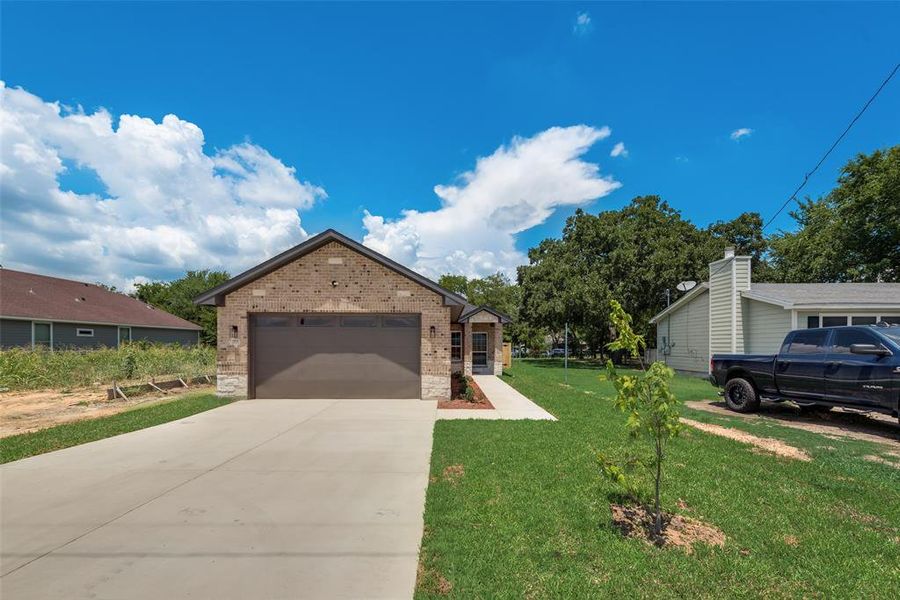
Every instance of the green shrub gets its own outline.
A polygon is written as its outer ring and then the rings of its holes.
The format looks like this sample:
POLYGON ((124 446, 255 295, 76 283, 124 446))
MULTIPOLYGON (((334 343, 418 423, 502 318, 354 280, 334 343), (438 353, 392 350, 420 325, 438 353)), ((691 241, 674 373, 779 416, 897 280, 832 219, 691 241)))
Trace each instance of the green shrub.
POLYGON ((11 349, 0 351, 0 389, 21 390, 48 388, 70 388, 135 380, 148 380, 153 377, 174 376, 191 377, 201 375, 210 375, 215 372, 216 352, 213 346, 189 346, 152 344, 144 342, 137 342, 117 348, 107 348, 84 350, 11 349))

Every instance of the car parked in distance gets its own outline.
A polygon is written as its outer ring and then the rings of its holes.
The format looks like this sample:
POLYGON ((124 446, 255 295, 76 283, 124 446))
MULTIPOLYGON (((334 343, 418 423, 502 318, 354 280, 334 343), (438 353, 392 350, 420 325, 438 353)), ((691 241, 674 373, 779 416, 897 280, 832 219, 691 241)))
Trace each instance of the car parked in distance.
POLYGON ((714 354, 711 359, 709 380, 715 386, 723 388, 722 394, 728 407, 736 412, 752 412, 758 408, 761 399, 780 401, 790 400, 803 407, 821 406, 828 407, 837 406, 898 415, 900 400, 900 325, 872 325, 793 330, 786 337, 777 355, 714 354))
POLYGON ((552 348, 548 353, 548 357, 566 357, 566 352, 565 348, 552 348))

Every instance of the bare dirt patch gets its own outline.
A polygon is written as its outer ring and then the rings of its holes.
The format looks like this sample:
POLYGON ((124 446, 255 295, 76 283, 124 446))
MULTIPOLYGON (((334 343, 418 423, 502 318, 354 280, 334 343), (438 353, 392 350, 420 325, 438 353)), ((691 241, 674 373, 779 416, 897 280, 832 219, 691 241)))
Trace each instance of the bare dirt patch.
POLYGON ((655 521, 652 511, 643 506, 611 504, 613 524, 627 537, 639 539, 656 546, 666 548, 678 548, 689 554, 693 553, 694 545, 701 544, 717 547, 723 547, 726 538, 723 532, 717 528, 696 519, 679 515, 664 514, 662 532, 659 536, 653 531, 655 521))
POLYGON ((737 429, 704 423, 681 417, 681 422, 702 431, 751 445, 758 450, 766 453, 802 461, 812 461, 811 456, 803 450, 776 439, 759 437, 737 429))
POLYGON ((443 481, 454 484, 465 475, 465 470, 464 466, 460 464, 450 465, 444 468, 442 472, 442 477, 443 481))
POLYGON ((62 391, 52 390, 9 392, 0 394, 0 438, 18 434, 31 432, 69 422, 115 414, 136 406, 161 402, 174 398, 187 391, 213 391, 214 385, 197 385, 187 388, 175 389, 165 393, 154 393, 131 397, 127 400, 120 398, 107 400, 106 386, 62 391))
POLYGON ((424 591, 424 592, 443 596, 449 594, 452 590, 452 583, 448 580, 438 571, 425 565, 423 556, 420 560, 417 567, 416 584, 417 589, 424 591))
POLYGON ((784 535, 783 538, 784 543, 789 546, 795 547, 799 546, 799 541, 797 537, 793 535, 784 535))
POLYGON ((866 455, 862 458, 867 461, 885 465, 890 466, 896 469, 900 469, 900 461, 892 460, 883 456, 873 455, 866 455))
POLYGON ((459 377, 455 376, 451 378, 451 399, 438 401, 438 409, 494 409, 494 407, 474 380, 470 379, 468 385, 472 387, 474 394, 472 401, 465 398, 462 392, 462 383, 459 377))
POLYGON ((862 413, 835 408, 830 411, 802 411, 795 405, 785 402, 781 403, 763 402, 758 413, 744 414, 730 411, 723 402, 689 401, 684 404, 690 408, 721 415, 749 420, 772 420, 783 426, 821 434, 831 439, 848 438, 878 443, 900 450, 900 425, 894 417, 880 413, 862 413))

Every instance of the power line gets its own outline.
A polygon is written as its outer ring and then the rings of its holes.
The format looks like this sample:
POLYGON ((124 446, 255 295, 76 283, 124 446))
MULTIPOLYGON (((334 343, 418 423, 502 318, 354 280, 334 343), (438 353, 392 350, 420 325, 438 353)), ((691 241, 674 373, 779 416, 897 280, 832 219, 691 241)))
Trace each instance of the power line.
POLYGON ((805 186, 809 179, 818 169, 851 129, 893 77, 900 68, 900 63, 897 63, 891 72, 839 136, 810 172, 806 173, 801 183, 793 193, 783 204, 779 209, 765 224, 762 229, 764 231, 787 206, 805 186))
MULTIPOLYGON (((900 68, 900 63, 897 63, 891 72, 884 80, 878 88, 825 153, 811 171, 805 174, 803 180, 800 184, 782 205, 779 209, 763 226, 761 230, 763 232, 788 205, 806 185, 809 179, 819 168, 831 153, 838 145, 894 76, 900 68)), ((710 274, 710 280, 733 261, 730 260, 723 263, 714 273, 710 274)))

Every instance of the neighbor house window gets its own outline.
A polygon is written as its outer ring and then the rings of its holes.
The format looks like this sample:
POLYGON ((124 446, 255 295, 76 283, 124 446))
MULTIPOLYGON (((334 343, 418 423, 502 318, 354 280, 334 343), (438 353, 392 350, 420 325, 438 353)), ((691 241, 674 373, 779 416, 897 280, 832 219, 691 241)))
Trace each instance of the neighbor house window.
POLYGON ((813 316, 807 316, 807 328, 817 328, 820 326, 819 315, 813 316))
POLYGON ((877 323, 877 319, 876 316, 852 316, 851 319, 852 325, 873 325, 877 323))
POLYGON ((32 344, 33 348, 42 347, 52 349, 53 343, 53 328, 52 323, 46 322, 32 322, 32 344))
POLYGON ((76 328, 76 337, 94 337, 94 330, 89 328, 76 328))
POLYGON ((451 331, 451 360, 457 360, 457 361, 462 359, 462 331, 451 331))
POLYGON ((882 316, 880 320, 884 322, 889 324, 900 325, 900 315, 896 315, 894 316, 882 316))
POLYGON ((822 327, 829 327, 844 326, 848 325, 848 316, 822 316, 822 327))

